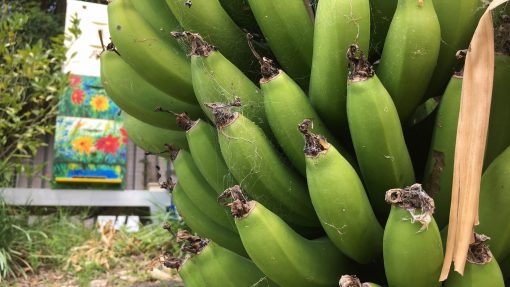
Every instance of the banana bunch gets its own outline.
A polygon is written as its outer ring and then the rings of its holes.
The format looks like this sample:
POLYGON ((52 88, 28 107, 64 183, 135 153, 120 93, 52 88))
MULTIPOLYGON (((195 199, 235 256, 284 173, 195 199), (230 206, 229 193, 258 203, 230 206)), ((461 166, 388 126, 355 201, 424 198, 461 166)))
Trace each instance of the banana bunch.
MULTIPOLYGON (((182 243, 181 254, 164 254, 160 259, 165 266, 176 269, 187 286, 329 286, 352 287, 383 286, 443 286, 439 279, 443 258, 443 238, 446 233, 450 206, 457 125, 462 87, 462 60, 456 59, 457 51, 466 49, 486 4, 478 0, 176 0, 111 0, 108 6, 109 26, 112 43, 105 47, 101 57, 101 78, 106 91, 121 109, 126 131, 131 140, 149 153, 163 156, 172 161, 178 180, 163 184, 170 191, 178 212, 192 232, 180 231, 176 236, 182 243)), ((510 29, 508 8, 498 12, 497 47, 492 105, 479 211, 480 224, 476 231, 485 235, 474 234, 464 277, 452 272, 444 286, 504 286, 504 275, 510 276, 510 228, 508 222, 510 198, 510 29)))

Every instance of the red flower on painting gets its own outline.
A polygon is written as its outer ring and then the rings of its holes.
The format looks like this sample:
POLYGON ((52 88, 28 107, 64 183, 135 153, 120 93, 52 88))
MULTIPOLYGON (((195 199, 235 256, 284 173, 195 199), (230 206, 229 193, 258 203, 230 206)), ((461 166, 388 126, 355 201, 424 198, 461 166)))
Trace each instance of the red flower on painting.
POLYGON ((113 155, 115 155, 120 145, 118 136, 117 138, 111 135, 108 135, 97 140, 95 146, 98 150, 102 151, 104 154, 109 153, 113 155))
POLYGON ((128 135, 125 129, 123 128, 124 127, 120 128, 120 131, 122 135, 122 142, 125 144, 127 144, 128 140, 128 135))
POLYGON ((70 87, 75 87, 81 84, 81 79, 80 77, 75 75, 71 75, 69 79, 70 83, 69 84, 70 87))
POLYGON ((71 100, 75 105, 79 105, 83 103, 85 96, 84 91, 80 89, 77 89, 73 91, 71 96, 71 100))

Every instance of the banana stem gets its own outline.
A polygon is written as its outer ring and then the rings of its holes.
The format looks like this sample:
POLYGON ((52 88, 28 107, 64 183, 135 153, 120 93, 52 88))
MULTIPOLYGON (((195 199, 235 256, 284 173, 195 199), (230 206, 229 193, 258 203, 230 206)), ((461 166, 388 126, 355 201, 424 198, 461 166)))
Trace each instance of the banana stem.
POLYGON ((492 261, 493 256, 486 242, 491 239, 487 235, 474 233, 474 242, 470 244, 468 252, 467 261, 474 264, 486 264, 492 261))
POLYGON ((230 109, 234 107, 241 107, 241 101, 239 97, 235 97, 232 103, 206 103, 205 105, 212 110, 213 115, 215 123, 218 128, 223 128, 227 126, 231 123, 236 119, 238 114, 230 109))
POLYGON ((312 157, 316 157, 320 154, 323 153, 329 149, 331 145, 327 141, 322 135, 317 135, 311 132, 310 129, 313 128, 313 122, 309 119, 305 119, 302 123, 298 125, 298 130, 303 134, 305 142, 304 150, 305 156, 312 157))
POLYGON ((176 122, 179 127, 185 131, 189 131, 197 122, 198 121, 193 121, 186 112, 182 112, 184 113, 177 114, 176 117, 176 122))
POLYGON ((247 197, 242 191, 239 185, 236 185, 227 189, 218 197, 218 201, 226 206, 230 207, 232 215, 236 218, 241 218, 247 216, 250 212, 255 206, 255 201, 248 201, 247 197), (228 199, 234 200, 228 203, 228 199))
POLYGON ((264 57, 261 56, 256 50, 253 45, 253 35, 249 33, 247 35, 247 39, 249 47, 255 58, 258 60, 261 67, 261 73, 262 77, 261 82, 267 82, 278 75, 280 71, 271 59, 264 57))
POLYGON ((198 236, 192 235, 186 230, 179 230, 177 234, 176 239, 177 243, 184 242, 184 244, 181 249, 184 252, 186 252, 194 254, 198 254, 209 244, 209 240, 205 239, 202 239, 202 238, 198 236))
POLYGON ((348 48, 346 56, 349 62, 349 75, 348 77, 350 81, 355 82, 367 80, 375 75, 375 72, 372 65, 369 63, 360 47, 356 44, 353 44, 348 48))
POLYGON ((435 207, 433 199, 423 190, 421 184, 417 183, 403 189, 397 188, 388 190, 385 195, 385 201, 389 203, 405 209, 412 215, 411 222, 418 221, 423 225, 420 231, 426 230, 428 228, 428 224, 432 221, 432 217, 435 207), (418 214, 415 213, 418 209, 422 212, 418 214))

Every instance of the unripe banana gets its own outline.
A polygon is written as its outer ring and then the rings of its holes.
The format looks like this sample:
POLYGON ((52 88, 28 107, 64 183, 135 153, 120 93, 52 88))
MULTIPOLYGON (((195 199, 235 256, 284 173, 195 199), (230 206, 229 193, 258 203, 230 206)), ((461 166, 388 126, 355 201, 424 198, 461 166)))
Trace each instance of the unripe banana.
POLYGON ((312 123, 308 120, 299 125, 305 139, 306 172, 309 190, 313 205, 321 223, 328 236, 338 249, 351 258, 359 263, 368 263, 380 255, 382 251, 382 244, 383 230, 374 214, 362 183, 353 167, 349 163, 335 148, 328 143, 324 137, 313 134, 307 128, 312 123))
POLYGON ((370 0, 371 14, 371 22, 370 57, 370 61, 376 61, 381 57, 386 37, 394 14, 397 7, 398 0, 370 0))
POLYGON ((320 224, 313 209, 304 180, 293 170, 289 168, 260 128, 256 124, 237 112, 231 113, 226 106, 219 105, 214 108, 215 120, 218 130, 219 141, 223 157, 230 171, 250 197, 262 203, 290 224, 303 227, 316 227, 320 224))
POLYGON ((347 86, 347 114, 351 135, 364 183, 374 211, 380 222, 384 222, 390 209, 383 201, 384 194, 388 189, 398 187, 402 188, 413 183, 415 179, 412 163, 406 145, 397 112, 390 96, 373 71, 371 66, 366 61, 356 45, 352 45, 348 53, 352 63, 352 69, 347 86))
POLYGON ((303 145, 302 136, 296 127, 305 119, 313 119, 313 130, 329 138, 335 146, 339 147, 339 145, 328 130, 313 108, 305 94, 301 89, 285 72, 274 67, 271 60, 263 58, 261 62, 263 74, 263 78, 260 81, 266 115, 273 134, 278 142, 280 146, 291 162, 303 176, 306 176, 306 167, 305 160, 303 156, 303 145), (269 73, 263 71, 265 71, 272 71, 269 73))
POLYGON ((495 59, 495 63, 493 89, 489 125, 484 163, 484 168, 490 165, 492 161, 510 145, 510 91, 510 55, 496 54, 495 59))
POLYGON ((399 0, 396 10, 387 35, 380 63, 377 69, 377 73, 382 83, 392 97, 402 123, 406 122, 420 103, 426 91, 437 61, 440 47, 441 33, 438 20, 431 0, 399 0))
POLYGON ((434 216, 439 227, 442 228, 448 224, 450 209, 452 184, 455 149, 458 118, 460 107, 460 103, 462 84, 462 75, 455 75, 451 79, 439 105, 438 111, 430 148, 426 165, 424 178, 425 184, 425 189, 429 195, 433 197, 436 205, 434 216))
POLYGON ((140 120, 152 125, 162 128, 169 129, 178 129, 177 125, 172 119, 173 116, 167 113, 154 111, 159 108, 177 113, 186 112, 195 117, 200 117, 202 113, 201 109, 197 106, 178 100, 156 88, 146 81, 135 71, 114 51, 104 51, 101 55, 100 59, 101 63, 101 81, 109 97, 124 111, 140 120))
POLYGON ((433 0, 434 7, 440 24, 441 32, 441 41, 440 50, 436 66, 429 84, 426 96, 431 97, 439 96, 444 89, 453 73, 457 65, 456 54, 458 50, 467 49, 479 20, 485 9, 483 1, 477 0, 433 0), (452 18, 452 11, 455 11, 455 16, 452 18))
POLYGON ((179 47, 178 43, 171 37, 164 37, 158 32, 146 21, 142 17, 134 8, 129 0, 115 0, 109 3, 108 8, 109 29, 112 40, 125 61, 145 79, 154 86, 166 93, 185 102, 192 103, 196 102, 192 86, 190 65, 183 52, 179 47))
POLYGON ((310 7, 307 7, 305 1, 286 0, 270 1, 248 0, 253 13, 258 24, 263 34, 278 62, 283 68, 302 88, 307 89, 309 80, 312 60, 313 40, 313 22, 310 7))
POLYGON ((240 69, 249 74, 253 69, 254 65, 244 32, 238 27, 221 6, 219 0, 195 0, 191 1, 181 0, 166 0, 168 6, 178 21, 185 30, 195 33, 199 33, 204 36, 204 40, 218 47, 226 57, 240 69), (191 3, 191 5, 186 5, 186 3, 191 3))
POLYGON ((356 265, 338 251, 328 238, 309 240, 299 235, 278 216, 266 208, 261 203, 254 201, 246 201, 238 185, 225 191, 235 200, 230 204, 244 246, 253 262, 273 281, 281 286, 305 287, 324 286, 332 286, 337 282, 340 275, 356 269, 356 265))
POLYGON ((355 1, 339 0, 323 0, 318 3, 315 22, 313 45, 313 58, 311 70, 309 95, 311 103, 317 112, 327 125, 337 136, 345 134, 348 127, 346 112, 346 81, 348 72, 347 61, 344 53, 352 43, 357 43, 363 51, 368 51, 370 36, 370 6, 368 0, 355 1))
POLYGON ((278 286, 268 279, 252 261, 244 257, 230 251, 218 245, 213 242, 209 242, 205 248, 198 254, 194 256, 191 260, 195 261, 197 265, 202 267, 200 270, 202 275, 206 282, 204 286, 213 287, 240 287, 263 286, 278 286))
POLYGON ((171 145, 180 148, 187 149, 188 147, 186 140, 185 133, 181 131, 177 131, 160 128, 143 122, 133 117, 126 112, 122 112, 121 115, 124 127, 129 138, 133 143, 147 152, 160 155, 166 158, 171 157, 168 152, 167 145, 171 145))
POLYGON ((503 287, 505 286, 504 279, 500 268, 496 260, 493 258, 488 246, 484 241, 489 239, 487 236, 475 234, 475 243, 470 244, 468 253, 467 262, 465 266, 463 276, 456 272, 451 272, 448 278, 443 285, 445 287, 465 287, 480 286, 503 287))
POLYGON ((201 207, 194 204, 191 199, 187 196, 187 192, 183 189, 179 181, 172 191, 172 199, 176 207, 179 214, 184 220, 187 226, 202 237, 206 237, 216 242, 220 245, 241 255, 246 256, 246 252, 238 235, 230 230, 225 228, 212 220, 211 216, 202 212, 201 207))
POLYGON ((192 48, 191 55, 191 63, 193 86, 198 102, 209 119, 215 120, 211 110, 206 104, 218 102, 231 102, 238 97, 242 104, 242 113, 248 118, 264 129, 268 133, 270 130, 265 117, 262 94, 257 86, 248 78, 233 64, 223 56, 221 52, 214 47, 205 42, 200 35, 186 32, 182 33, 173 33, 175 37, 184 38, 191 43, 192 48))
POLYGON ((386 200, 392 204, 391 211, 384 232, 383 246, 384 266, 389 286, 396 287, 412 285, 418 287, 442 286, 439 280, 443 259, 443 249, 439 230, 432 216, 434 208, 434 201, 422 189, 420 184, 415 184, 405 189, 391 189, 386 194, 386 200))
POLYGON ((178 122, 182 128, 186 129, 186 136, 191 154, 196 165, 205 179, 209 184, 217 193, 219 195, 228 187, 236 184, 236 182, 229 170, 223 158, 218 140, 217 130, 212 126, 206 122, 200 119, 193 121, 186 115, 178 115, 178 122))
POLYGON ((180 30, 181 29, 180 25, 177 20, 168 7, 165 0, 154 0, 148 1, 132 0, 131 2, 134 7, 139 14, 158 32, 164 37, 168 37, 171 32, 180 30))
POLYGON ((178 269, 178 273, 184 283, 186 287, 200 287, 207 286, 206 280, 203 277, 200 270, 204 266, 200 266, 194 262, 190 257, 183 262, 181 267, 178 269))
POLYGON ((339 283, 339 287, 382 287, 379 285, 374 283, 364 282, 366 283, 361 283, 361 282, 358 278, 358 277, 351 275, 344 275, 340 278, 339 283))
POLYGON ((210 217, 212 221, 233 233, 238 233, 231 217, 217 202, 217 194, 208 184, 201 174, 199 170, 196 166, 190 153, 185 150, 179 150, 173 162, 176 174, 179 180, 179 182, 187 196, 200 210, 203 213, 210 217))
POLYGON ((491 238, 490 246, 492 253, 497 260, 501 261, 510 255, 510 229, 506 227, 510 216, 510 211, 508 207, 510 203, 510 146, 505 151, 498 156, 486 170, 482 177, 479 204, 479 224, 476 229, 478 233, 488 234, 491 238))

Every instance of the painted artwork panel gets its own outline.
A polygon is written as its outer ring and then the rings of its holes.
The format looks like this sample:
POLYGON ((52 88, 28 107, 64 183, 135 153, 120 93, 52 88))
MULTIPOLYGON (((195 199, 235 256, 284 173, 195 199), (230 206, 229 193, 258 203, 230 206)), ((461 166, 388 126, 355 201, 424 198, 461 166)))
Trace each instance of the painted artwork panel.
POLYGON ((70 82, 69 86, 65 91, 59 103, 59 115, 66 116, 105 119, 115 119, 121 110, 107 95, 103 88, 99 77, 88 76, 70 75, 70 82))

